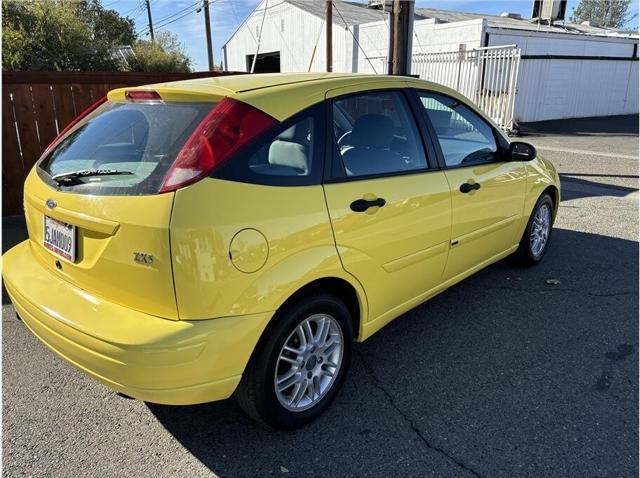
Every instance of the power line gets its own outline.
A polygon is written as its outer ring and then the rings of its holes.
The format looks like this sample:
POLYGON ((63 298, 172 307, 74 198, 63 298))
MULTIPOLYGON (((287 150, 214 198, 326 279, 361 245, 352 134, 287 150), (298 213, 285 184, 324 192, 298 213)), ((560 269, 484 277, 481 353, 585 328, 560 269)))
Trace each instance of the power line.
POLYGON ((377 74, 377 70, 376 69, 363 49, 354 34, 351 30, 347 23, 344 19, 340 11, 335 3, 334 2, 333 6, 342 20, 345 26, 345 27, 349 32, 353 38, 364 57, 367 61, 373 70, 375 74, 377 74))
MULTIPOLYGON (((270 11, 268 11, 271 7, 267 8, 264 9, 268 15, 270 19, 273 23, 275 28, 282 40, 285 47, 288 51, 295 64, 297 69, 301 69, 298 63, 296 55, 294 55, 284 37, 282 33, 280 28, 272 16, 270 11)), ((276 6, 280 5, 285 2, 275 5, 276 6)))
MULTIPOLYGON (((153 27, 157 30, 177 21, 195 12, 202 7, 202 2, 198 2, 187 8, 191 8, 192 9, 175 18, 172 18, 179 14, 177 13, 173 14, 166 17, 161 21, 156 21, 156 25, 153 27), (167 19, 169 21, 163 21, 167 19)), ((146 34, 149 29, 145 27, 139 34, 146 34)), ((213 1, 209 4, 214 3, 213 1)))
POLYGON ((126 12, 122 14, 122 15, 126 17, 136 10, 140 11, 144 8, 143 4, 140 3, 134 7, 126 12))
POLYGON ((315 44, 313 49, 309 64, 308 71, 309 73, 311 70, 317 49, 318 44, 322 33, 324 29, 324 25, 327 19, 323 19, 319 29, 315 44))
POLYGON ((265 0, 266 2, 261 24, 259 33, 258 37, 258 41, 256 49, 256 52, 253 58, 253 61, 251 67, 250 73, 253 73, 254 71, 255 66, 258 54, 259 54, 260 45, 262 37, 264 22, 266 15, 268 7, 268 1, 270 0, 265 0))
MULTIPOLYGON (((246 18, 245 20, 241 20, 236 9, 236 5, 235 0, 226 0, 231 4, 234 15, 238 24, 238 28, 239 28, 246 22, 246 18)), ((258 42, 253 33, 251 28, 247 28, 247 30, 256 44, 258 42)))
POLYGON ((193 8, 195 5, 199 5, 203 3, 201 0, 198 1, 178 11, 156 20, 157 23, 162 22, 179 14, 186 10, 193 8))
POLYGON ((180 20, 185 17, 197 11, 199 7, 193 10, 186 13, 172 20, 166 22, 158 26, 157 28, 162 28, 168 25, 180 20))
POLYGON ((264 9, 257 9, 253 11, 253 13, 257 13, 274 8, 287 3, 286 1, 282 1, 282 2, 269 6, 267 5, 266 4, 264 9))

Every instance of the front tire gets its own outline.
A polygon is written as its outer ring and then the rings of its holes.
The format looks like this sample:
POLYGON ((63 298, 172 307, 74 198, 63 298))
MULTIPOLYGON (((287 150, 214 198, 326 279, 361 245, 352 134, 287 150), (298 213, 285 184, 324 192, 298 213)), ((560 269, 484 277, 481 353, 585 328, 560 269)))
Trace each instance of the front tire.
POLYGON ((553 221, 553 201, 549 194, 544 192, 538 200, 532 212, 518 249, 516 255, 519 260, 523 265, 528 266, 534 265, 540 262, 547 251, 551 236, 553 221))
POLYGON ((240 406, 247 414, 268 428, 292 430, 303 427, 324 412, 335 398, 344 381, 350 363, 353 339, 352 319, 345 304, 331 294, 317 293, 296 302, 278 314, 273 325, 259 344, 248 365, 235 395, 240 406))

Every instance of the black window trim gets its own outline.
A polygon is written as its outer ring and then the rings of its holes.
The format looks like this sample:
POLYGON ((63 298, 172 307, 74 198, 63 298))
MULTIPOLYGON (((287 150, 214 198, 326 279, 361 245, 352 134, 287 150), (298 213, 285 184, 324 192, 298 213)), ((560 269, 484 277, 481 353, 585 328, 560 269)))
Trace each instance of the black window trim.
POLYGON ((239 151, 226 163, 215 169, 210 176, 212 178, 259 185, 285 187, 299 187, 320 185, 325 172, 325 155, 324 150, 326 131, 324 118, 326 106, 324 101, 320 101, 298 112, 264 132, 239 151), (256 173, 248 175, 239 174, 238 163, 246 162, 258 151, 267 144, 273 141, 276 136, 306 118, 312 118, 314 130, 312 161, 310 172, 308 176, 293 176, 263 175, 256 173))
POLYGON ((325 116, 325 172, 323 184, 327 184, 376 179, 390 177, 405 176, 428 173, 439 171, 439 163, 432 158, 437 158, 437 153, 430 141, 423 135, 421 120, 422 115, 416 106, 415 101, 409 87, 394 87, 390 88, 378 88, 362 90, 326 99, 325 116), (399 92, 405 100, 408 107, 409 115, 414 121, 414 125, 418 133, 418 137, 427 164, 427 168, 414 169, 402 171, 356 176, 347 176, 333 131, 333 102, 339 99, 379 92, 399 92))
POLYGON ((443 170, 450 170, 477 167, 479 166, 509 162, 507 155, 508 146, 491 123, 487 122, 476 110, 470 101, 462 101, 463 106, 464 105, 491 129, 497 148, 496 160, 472 164, 462 164, 451 166, 447 165, 434 127, 420 99, 420 93, 424 93, 438 95, 446 97, 456 101, 461 101, 445 93, 416 87, 411 88, 416 106, 420 108, 421 115, 425 126, 423 133, 430 137, 431 142, 436 150, 436 156, 439 168, 443 170))

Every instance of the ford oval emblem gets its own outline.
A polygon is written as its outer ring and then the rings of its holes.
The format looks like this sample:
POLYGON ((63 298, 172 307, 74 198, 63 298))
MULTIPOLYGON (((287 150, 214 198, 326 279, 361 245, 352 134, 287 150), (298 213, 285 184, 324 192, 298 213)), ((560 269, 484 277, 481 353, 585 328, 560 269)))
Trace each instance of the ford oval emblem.
POLYGON ((47 208, 52 209, 54 209, 57 205, 57 201, 56 201, 53 199, 48 199, 45 204, 46 204, 47 208))

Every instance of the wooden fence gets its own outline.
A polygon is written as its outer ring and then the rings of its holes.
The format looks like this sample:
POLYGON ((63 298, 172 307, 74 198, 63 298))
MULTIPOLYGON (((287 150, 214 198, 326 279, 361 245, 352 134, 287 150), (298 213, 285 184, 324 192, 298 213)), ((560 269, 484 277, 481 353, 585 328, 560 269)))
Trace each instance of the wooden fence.
POLYGON ((23 184, 26 176, 43 151, 57 135, 61 131, 80 113, 111 90, 116 88, 169 81, 225 75, 234 73, 224 72, 173 73, 49 72, 30 71, 26 72, 2 72, 2 216, 22 213, 23 184))

